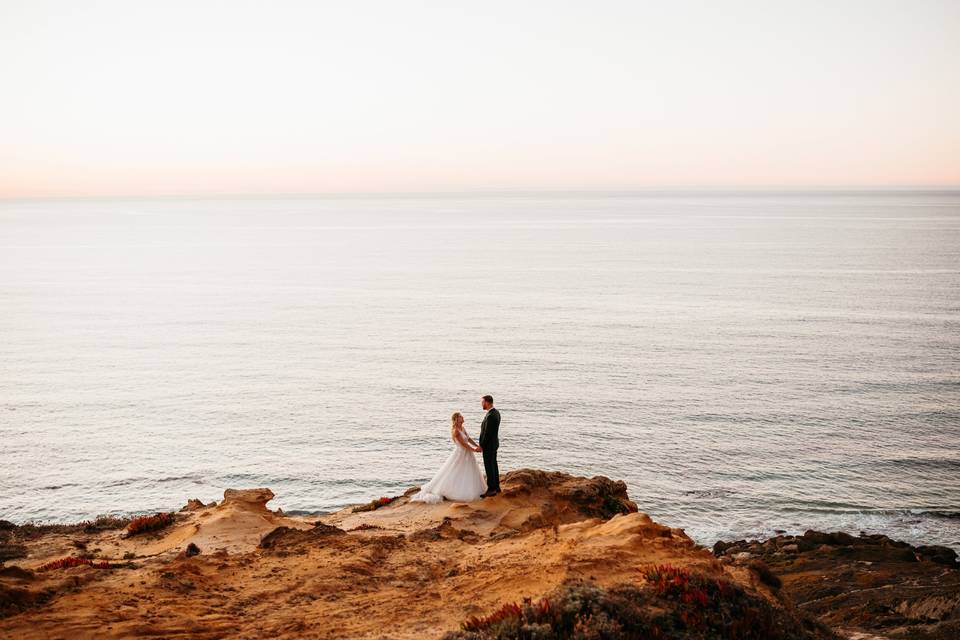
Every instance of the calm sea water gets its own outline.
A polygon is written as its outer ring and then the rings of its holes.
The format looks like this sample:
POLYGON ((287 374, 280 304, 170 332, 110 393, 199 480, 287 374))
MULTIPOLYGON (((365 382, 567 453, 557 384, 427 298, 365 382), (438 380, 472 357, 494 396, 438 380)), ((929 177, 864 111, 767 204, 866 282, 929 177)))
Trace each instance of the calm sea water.
POLYGON ((502 413, 500 468, 537 467, 624 479, 640 508, 666 524, 683 527, 698 542, 816 529, 879 532, 904 540, 960 546, 960 193, 724 193, 39 201, 0 201, 0 519, 72 521, 102 514, 179 508, 188 498, 219 499, 225 487, 271 487, 284 510, 326 510, 400 491, 427 480, 446 455, 449 414, 461 409, 476 436, 482 394, 492 392, 502 413))

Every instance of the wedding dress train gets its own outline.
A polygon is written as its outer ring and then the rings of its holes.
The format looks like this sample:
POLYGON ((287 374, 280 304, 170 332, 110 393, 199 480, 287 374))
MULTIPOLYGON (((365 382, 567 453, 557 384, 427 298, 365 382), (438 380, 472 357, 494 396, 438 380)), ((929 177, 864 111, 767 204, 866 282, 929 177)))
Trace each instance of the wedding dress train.
MULTIPOLYGON (((441 502, 445 499, 460 502, 466 502, 476 500, 486 491, 486 482, 473 453, 454 441, 454 448, 432 479, 421 487, 420 491, 411 498, 411 502, 416 501, 434 504, 441 502)), ((467 438, 465 431, 461 429, 462 437, 467 438)))

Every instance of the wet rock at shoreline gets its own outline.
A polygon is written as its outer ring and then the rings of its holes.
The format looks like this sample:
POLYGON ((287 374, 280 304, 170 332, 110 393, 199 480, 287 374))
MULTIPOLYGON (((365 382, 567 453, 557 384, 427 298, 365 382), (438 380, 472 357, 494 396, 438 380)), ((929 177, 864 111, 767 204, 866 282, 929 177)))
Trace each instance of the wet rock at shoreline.
POLYGON ((879 534, 853 536, 845 532, 824 532, 808 530, 802 536, 780 535, 764 540, 717 541, 713 547, 714 554, 725 564, 749 566, 760 561, 782 582, 782 590, 791 597, 799 609, 815 616, 822 622, 853 637, 908 638, 915 640, 953 640, 960 637, 960 567, 954 549, 936 545, 914 545, 879 534))

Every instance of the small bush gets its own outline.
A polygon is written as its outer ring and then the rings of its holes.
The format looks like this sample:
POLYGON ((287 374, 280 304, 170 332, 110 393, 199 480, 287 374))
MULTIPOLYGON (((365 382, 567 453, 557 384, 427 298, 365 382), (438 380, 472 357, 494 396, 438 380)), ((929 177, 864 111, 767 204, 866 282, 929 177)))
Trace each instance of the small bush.
POLYGON ((95 562, 93 560, 75 556, 69 556, 46 563, 37 569, 42 572, 59 569, 68 568, 85 565, 100 569, 108 569, 112 567, 107 561, 95 562))
POLYGON ((460 630, 448 633, 444 640, 615 640, 631 638, 710 640, 798 640, 816 637, 804 629, 802 622, 774 608, 763 598, 749 594, 733 582, 670 565, 657 565, 645 570, 642 584, 622 584, 606 589, 584 582, 569 582, 548 596, 536 602, 526 598, 521 604, 507 603, 486 617, 472 617, 463 622, 460 630))
POLYGON ((149 516, 143 516, 132 519, 127 526, 127 537, 141 534, 146 532, 155 531, 166 527, 174 522, 175 514, 162 512, 149 516))
POLYGON ((99 531, 121 529, 127 527, 132 520, 127 517, 121 517, 106 515, 99 515, 91 522, 84 522, 84 532, 89 533, 93 533, 99 531))
POLYGON ((389 504, 396 500, 397 498, 384 496, 374 500, 366 504, 355 507, 351 510, 354 513, 372 511, 389 504))
POLYGON ((79 533, 97 533, 101 531, 124 528, 131 522, 129 518, 104 515, 99 515, 93 520, 87 520, 70 524, 49 524, 30 522, 20 525, 13 525, 9 523, 9 527, 3 528, 7 535, 16 540, 35 540, 49 534, 63 534, 67 535, 79 533))

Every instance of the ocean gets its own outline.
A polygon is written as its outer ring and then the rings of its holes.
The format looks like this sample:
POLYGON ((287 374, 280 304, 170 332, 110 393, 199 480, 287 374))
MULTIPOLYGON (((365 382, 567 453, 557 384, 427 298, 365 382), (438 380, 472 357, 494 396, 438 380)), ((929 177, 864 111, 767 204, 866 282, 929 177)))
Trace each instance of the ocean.
POLYGON ((0 520, 57 522, 179 508, 189 498, 220 499, 225 488, 270 487, 277 496, 270 505, 291 512, 317 512, 400 492, 428 480, 449 451, 449 415, 462 410, 475 438, 482 415, 480 396, 490 392, 502 414, 500 470, 532 467, 622 479, 641 510, 703 543, 816 529, 886 534, 909 542, 960 547, 960 192, 895 191, 555 193, 459 194, 305 197, 0 200, 0 520))

